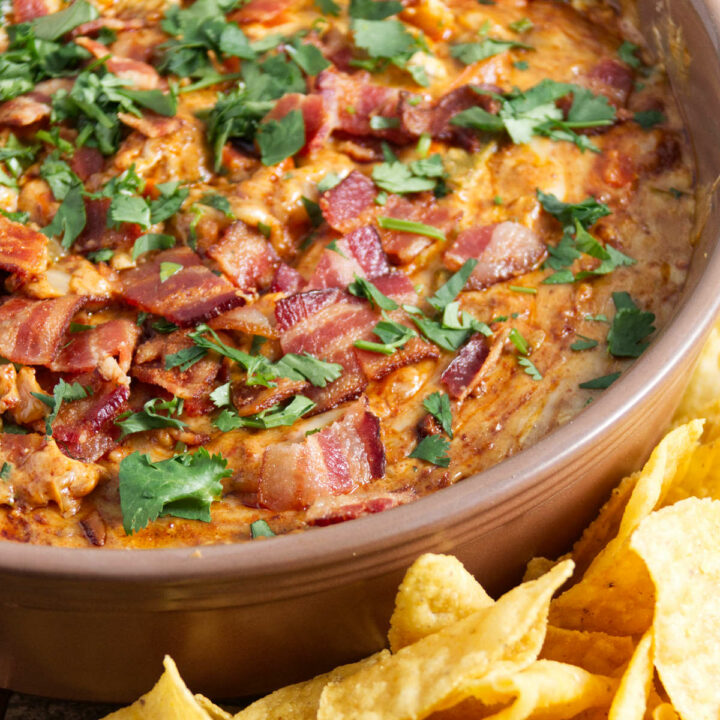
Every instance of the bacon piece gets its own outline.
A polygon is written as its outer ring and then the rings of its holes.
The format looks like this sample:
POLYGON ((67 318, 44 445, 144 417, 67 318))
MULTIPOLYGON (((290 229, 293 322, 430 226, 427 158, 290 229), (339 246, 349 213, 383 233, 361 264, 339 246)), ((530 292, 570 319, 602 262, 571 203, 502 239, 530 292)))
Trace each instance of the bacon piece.
POLYGON ((131 18, 125 19, 106 17, 100 17, 93 20, 79 25, 69 33, 72 38, 91 35, 97 33, 104 28, 115 31, 136 30, 144 27, 145 21, 140 18, 131 18))
POLYGON ((47 248, 47 237, 40 233, 4 217, 0 215, 0 269, 26 278, 40 275, 46 270, 48 261, 47 248))
POLYGON ((442 374, 440 379, 445 386, 450 397, 456 400, 463 400, 479 380, 481 373, 490 352, 490 348, 486 337, 476 333, 470 340, 457 354, 442 374))
POLYGON ((467 283, 467 289, 482 289, 500 281, 526 273, 537 267, 546 255, 546 247, 532 230, 518 223, 512 222, 504 222, 497 224, 475 227, 461 232, 455 241, 445 253, 443 259, 445 266, 452 271, 457 270, 468 258, 474 258, 479 261, 467 283))
POLYGON ((91 389, 93 393, 86 398, 63 404, 53 425, 53 436, 63 451, 71 457, 88 462, 94 462, 115 446, 118 433, 114 421, 117 416, 125 410, 130 394, 129 386, 105 380, 97 371, 90 375, 80 376, 73 379, 82 385, 91 389))
MULTIPOLYGON (((435 227, 446 234, 454 227, 459 216, 443 206, 439 206, 432 195, 423 194, 413 201, 394 195, 389 197, 382 213, 385 216, 421 223, 435 227)), ((435 241, 424 235, 385 229, 379 229, 383 248, 387 254, 400 264, 410 263, 417 255, 435 241)))
POLYGON ((181 370, 178 366, 167 370, 165 366, 167 356, 192 347, 194 343, 187 335, 188 331, 177 331, 167 335, 159 335, 150 339, 138 347, 130 373, 134 377, 144 382, 162 387, 174 395, 185 400, 185 410, 190 414, 200 414, 212 407, 208 399, 216 378, 221 368, 220 359, 210 356, 205 356, 186 370, 181 370))
POLYGON ((391 271, 377 231, 370 225, 358 229, 335 242, 335 249, 327 249, 323 252, 314 272, 308 283, 308 288, 345 287, 353 281, 355 275, 371 279, 391 271))
POLYGON ((341 419, 331 423, 318 433, 311 435, 299 443, 278 443, 270 446, 265 450, 258 490, 258 498, 261 505, 274 510, 302 510, 320 498, 329 495, 345 495, 383 475, 385 471, 385 452, 380 436, 380 423, 378 418, 368 410, 365 403, 359 402, 348 409, 341 419))
POLYGON ((593 93, 605 95, 611 104, 618 108, 622 108, 626 106, 630 94, 634 86, 634 77, 632 69, 617 60, 607 57, 591 69, 584 79, 580 79, 580 84, 588 87, 593 93))
POLYGON ((236 221, 225 230, 220 240, 207 250, 207 255, 215 260, 222 271, 243 293, 253 294, 269 286, 275 274, 275 269, 279 261, 277 254, 261 233, 240 221, 236 221))
POLYGON ((343 522, 367 515, 385 511, 391 508, 410 502, 416 498, 415 492, 410 491, 400 493, 388 493, 368 495, 364 497, 358 494, 352 494, 353 501, 349 502, 345 497, 334 498, 324 497, 314 502, 307 511, 306 520, 310 525, 319 526, 326 526, 343 522))
POLYGON ((243 300, 226 280, 215 275, 203 265, 196 253, 186 247, 178 247, 159 253, 151 260, 136 268, 124 272, 121 277, 122 297, 129 304, 145 311, 160 315, 182 327, 186 327, 214 317, 241 304, 243 300), (182 266, 180 270, 163 282, 160 281, 160 271, 162 263, 170 263, 182 266))
POLYGON ((49 117, 51 112, 51 106, 49 101, 37 93, 32 92, 12 99, 0 104, 0 125, 7 125, 15 127, 21 127, 28 126, 41 121, 49 117))
POLYGON ((280 120, 293 110, 300 110, 303 115, 305 130, 305 144, 299 152, 304 155, 324 146, 333 131, 332 117, 326 108, 324 98, 318 94, 305 95, 298 93, 289 93, 280 98, 265 119, 280 120))
POLYGON ((400 271, 396 271, 374 278, 373 282, 377 289, 385 295, 393 300, 399 305, 408 304, 415 305, 418 301, 418 296, 414 286, 406 274, 400 271))
POLYGON ((118 368, 123 376, 130 366, 134 349, 140 334, 140 330, 137 325, 129 320, 120 318, 98 325, 92 329, 68 334, 64 345, 49 367, 52 371, 76 373, 87 372, 97 368, 105 379, 119 378, 118 374, 112 371, 118 368))
POLYGON ((397 369, 428 359, 437 359, 440 355, 438 348, 434 345, 414 336, 409 340, 402 349, 396 350, 393 354, 389 355, 356 349, 356 354, 364 375, 371 381, 379 380, 397 369))
POLYGON ((273 298, 264 295, 257 301, 245 306, 238 307, 211 320, 208 324, 214 329, 239 331, 250 335, 259 335, 266 338, 277 338, 279 334, 276 325, 274 310, 274 303, 273 298))
POLYGON ((285 263, 281 262, 278 266, 274 277, 269 289, 272 292, 296 293, 303 289, 306 285, 306 281, 302 277, 299 272, 285 263))
POLYGON ((45 16, 49 14, 51 10, 45 0, 13 0, 12 6, 13 8, 13 17, 15 23, 22 23, 31 21, 37 18, 45 16))
POLYGON ((310 384, 306 381, 294 381, 287 378, 276 378, 276 387, 267 388, 259 386, 248 386, 243 382, 234 384, 232 388, 232 401, 240 416, 252 415, 272 407, 277 404, 298 394, 303 394, 310 384))
POLYGON ((100 466, 74 460, 61 453, 54 439, 35 433, 23 435, 2 433, 0 437, 0 463, 8 463, 12 468, 9 476, 0 486, 0 504, 30 508, 44 507, 53 501, 64 515, 72 515, 80 508, 80 499, 95 488, 102 474, 100 466))
POLYGON ((331 227, 343 233, 349 232, 363 222, 363 218, 369 218, 370 212, 375 209, 374 199, 376 195, 376 190, 372 181, 360 172, 353 171, 334 187, 323 193, 320 198, 319 204, 325 219, 331 227))
POLYGON ((107 228, 107 215, 111 200, 107 198, 92 199, 84 198, 86 217, 85 227, 74 243, 74 249, 81 252, 88 252, 103 248, 119 249, 129 251, 137 238, 143 233, 142 229, 139 225, 132 223, 123 223, 117 228, 107 228))
POLYGON ((48 365, 55 358, 73 314, 86 302, 86 298, 72 295, 44 300, 36 300, 18 297, 12 297, 0 307, 0 356, 17 363, 33 365, 48 365))
POLYGON ((124 124, 136 130, 146 137, 151 138, 165 137, 179 130, 182 124, 181 118, 175 117, 167 117, 147 112, 140 117, 127 113, 118 112, 117 116, 124 124))
POLYGON ((401 126, 401 93, 399 89, 375 84, 370 81, 370 77, 365 71, 351 75, 329 68, 318 75, 316 81, 316 91, 323 97, 327 111, 335 120, 335 129, 354 136, 367 136, 376 137, 400 144, 408 142, 411 138, 401 126), (373 129, 370 123, 371 117, 380 116, 397 121, 399 127, 393 128, 373 129))
POLYGON ((328 306, 338 301, 344 295, 339 289, 330 288, 322 290, 315 290, 299 293, 279 300, 275 309, 275 315, 278 329, 281 333, 313 315, 328 306))
POLYGON ((72 157, 69 162, 71 168, 80 178, 84 182, 94 174, 102 171, 104 167, 104 158, 101 152, 95 148, 83 146, 75 149, 72 157))
POLYGON ((241 8, 230 16, 231 20, 242 24, 259 23, 268 23, 274 20, 292 6, 294 0, 251 0, 241 8))
POLYGON ((132 59, 122 57, 112 54, 106 46, 99 42, 88 37, 76 37, 74 42, 87 50, 97 59, 109 57, 106 62, 107 69, 116 76, 130 83, 140 90, 146 90, 157 89, 164 86, 160 76, 152 66, 146 63, 132 59))

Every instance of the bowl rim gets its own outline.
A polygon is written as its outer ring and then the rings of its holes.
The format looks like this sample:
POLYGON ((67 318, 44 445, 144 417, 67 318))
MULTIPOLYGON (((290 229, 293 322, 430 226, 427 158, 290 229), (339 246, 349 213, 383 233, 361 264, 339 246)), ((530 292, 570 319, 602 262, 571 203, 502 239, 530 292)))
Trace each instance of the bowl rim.
MULTIPOLYGON (((605 392, 579 414, 534 444, 498 464, 408 504, 346 522, 252 542, 153 549, 75 548, 26 544, 0 540, 0 575, 41 577, 47 579, 78 579, 105 582, 129 582, 146 585, 206 583, 210 579, 236 580, 277 577, 289 573, 315 572, 361 576, 377 569, 388 546, 401 547, 440 534, 449 527, 478 519, 484 513, 525 493, 535 485, 538 491, 526 499, 531 500, 544 492, 543 500, 563 488, 550 489, 549 473, 556 464, 565 465, 586 454, 610 426, 623 422, 634 405, 660 391, 660 386, 677 371, 685 356, 700 345, 720 309, 720 294, 715 287, 720 274, 720 227, 712 231, 713 240, 695 288, 684 291, 678 308, 644 354, 605 392)), ((712 42, 715 54, 720 55, 718 36, 720 4, 711 0, 690 0, 712 42)), ((286 589, 284 595, 304 592, 303 588, 286 589)), ((577 481, 576 477, 562 487, 577 481)))

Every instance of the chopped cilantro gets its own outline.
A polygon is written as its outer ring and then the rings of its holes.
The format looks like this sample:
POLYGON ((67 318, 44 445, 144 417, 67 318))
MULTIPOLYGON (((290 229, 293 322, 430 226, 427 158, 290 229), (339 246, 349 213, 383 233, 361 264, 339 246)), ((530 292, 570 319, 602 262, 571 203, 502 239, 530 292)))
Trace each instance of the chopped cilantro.
POLYGON ((640 69, 642 66, 642 61, 637 57, 636 52, 640 49, 638 45, 628 41, 624 41, 618 48, 617 52, 619 59, 634 69, 640 69))
POLYGON ((341 178, 337 174, 333 172, 329 172, 318 182, 317 187, 317 191, 321 194, 331 189, 337 185, 341 182, 341 178))
POLYGON ((527 357, 518 357, 518 364, 523 368, 524 372, 530 376, 533 380, 538 381, 542 380, 543 376, 538 369, 531 360, 527 357))
POLYGON ((524 294, 537 294, 537 289, 535 288, 524 286, 520 286, 510 285, 509 288, 511 291, 524 294))
POLYGON ((322 13, 334 16, 339 16, 341 8, 334 0, 314 0, 315 5, 322 13))
POLYGON ((222 479, 230 476, 231 472, 227 467, 227 462, 220 454, 211 456, 205 448, 200 448, 195 454, 184 453, 162 461, 152 462, 147 455, 135 452, 124 458, 119 464, 119 489, 124 531, 129 535, 142 529, 160 516, 170 515, 182 518, 210 522, 210 504, 222 495, 222 479))
POLYGON ((209 207, 211 207, 223 213, 228 218, 233 219, 234 217, 229 200, 224 196, 213 193, 206 193, 201 196, 198 202, 209 207))
POLYGON ((374 307, 378 307, 384 310, 394 310, 399 308, 397 303, 380 292, 374 284, 367 279, 354 275, 354 280, 348 287, 348 291, 355 296, 367 299, 374 307))
POLYGON ((400 123, 399 118, 376 115, 371 117, 369 123, 372 130, 381 130, 399 127, 400 123))
POLYGON ((516 328, 512 328, 509 333, 509 338, 518 351, 523 355, 528 355, 530 350, 527 340, 524 337, 516 328))
POLYGON ((521 34, 530 31, 534 26, 533 22, 527 17, 524 17, 520 19, 509 24, 508 27, 515 32, 521 34))
POLYGON ((106 262, 112 258, 114 254, 114 250, 111 248, 101 248, 101 249, 87 253, 87 257, 93 262, 106 262))
POLYGON ((382 20, 395 14, 401 12, 403 8, 402 3, 395 0, 350 0, 349 11, 350 18, 370 20, 382 20))
POLYGON ((114 423, 121 428, 121 439, 131 434, 157 428, 173 428, 181 430, 188 425, 176 417, 182 412, 183 401, 178 398, 174 398, 169 401, 163 401, 155 398, 144 403, 143 410, 136 412, 128 411, 118 416, 114 423), (157 411, 166 411, 167 414, 161 414, 157 411))
POLYGON ((359 349, 389 355, 393 354, 396 350, 401 348, 412 338, 417 336, 416 332, 407 326, 391 320, 383 310, 383 320, 378 323, 373 330, 374 334, 380 338, 381 343, 363 340, 358 340, 353 344, 359 349))
POLYGON ((309 76, 315 76, 332 65, 322 54, 318 48, 310 44, 303 44, 296 42, 286 47, 286 50, 293 61, 309 76))
POLYGON ((59 153, 55 151, 45 158, 40 168, 40 175, 48 184, 56 200, 61 201, 65 199, 69 191, 74 187, 82 184, 80 178, 75 174, 67 163, 59 157, 59 153))
POLYGON ((219 386, 215 390, 210 393, 210 397, 216 408, 221 408, 232 404, 231 391, 231 386, 229 382, 219 386))
POLYGON ((261 155, 261 160, 264 165, 268 166, 277 164, 299 151, 305 143, 305 127, 302 112, 298 110, 292 110, 280 120, 270 120, 260 125, 257 135, 257 140, 261 155))
POLYGON ((160 279, 161 284, 166 281, 171 277, 182 270, 184 266, 180 264, 176 263, 168 262, 161 262, 159 271, 160 279))
POLYGON ((423 223, 405 220, 403 219, 385 216, 378 216, 377 220, 378 224, 381 228, 416 234, 430 237, 437 240, 444 241, 446 238, 443 232, 437 228, 423 223))
POLYGON ((423 406, 439 423, 446 434, 451 438, 453 437, 452 426, 452 415, 449 397, 446 393, 436 392, 425 398, 423 402, 423 406))
POLYGON ((644 129, 650 129, 656 125, 666 122, 666 117, 660 110, 650 110, 646 111, 639 111, 634 113, 633 120, 644 129))
POLYGON ((95 326, 91 325, 83 324, 79 323, 71 322, 68 327, 68 331, 71 333, 76 333, 83 332, 94 329, 95 326))
POLYGON ((478 262, 476 259, 468 259, 463 264, 459 270, 455 273, 436 291, 432 297, 428 298, 428 302, 435 310, 442 311, 449 303, 453 302, 465 286, 469 278, 478 262))
POLYGON ((21 211, 8 211, 0 208, 0 215, 1 215, 14 222, 25 224, 29 221, 30 217, 29 212, 21 211))
POLYGON ((593 379, 579 384, 579 387, 583 389, 606 389, 621 376, 621 372, 615 372, 613 373, 593 379))
POLYGON ((534 48, 526 44, 508 40, 489 38, 485 38, 479 42, 467 43, 462 43, 451 46, 450 51, 451 56, 466 65, 469 65, 491 57, 511 49, 519 49, 530 50, 534 48))
POLYGON ((219 429, 224 432, 245 427, 264 429, 285 426, 291 426, 305 414, 317 405, 311 400, 301 395, 297 395, 284 407, 277 405, 256 414, 242 417, 227 409, 223 410, 213 423, 219 429))
POLYGON ((30 392, 34 397, 42 402, 50 408, 51 412, 45 419, 45 423, 46 435, 52 436, 52 424, 55 420, 63 403, 77 400, 85 398, 92 394, 92 389, 83 387, 79 382, 68 383, 64 380, 60 379, 53 389, 52 396, 37 392, 30 392))
POLYGON ((305 209, 312 226, 315 228, 322 224, 324 218, 320 206, 314 201, 302 195, 301 200, 305 209))
POLYGON ((536 194, 546 212, 552 215, 563 225, 564 229, 574 231, 576 221, 584 228, 588 229, 604 216, 611 214, 610 208, 602 202, 598 202, 594 197, 589 197, 579 203, 574 204, 562 202, 553 193, 545 193, 537 188, 536 194))
MULTIPOLYGON (((260 519, 255 521, 250 524, 250 531, 252 539, 259 537, 275 537, 276 535, 265 520, 260 519)), ((330 2, 334 5, 333 0, 320 0, 324 3, 330 2)))
POLYGON ((408 457, 420 459, 441 467, 448 467, 450 462, 447 452, 450 446, 449 441, 438 435, 429 435, 422 439, 408 457))
POLYGON ((2 468, 0 468, 0 479, 7 481, 11 474, 13 467, 12 463, 7 462, 3 462, 2 468))
POLYGON ((650 344, 645 340, 655 329, 653 323, 656 317, 653 313, 642 311, 634 302, 627 292, 614 292, 612 296, 616 308, 616 312, 607 336, 609 352, 616 357, 639 357, 650 344))
POLYGON ((42 40, 51 41, 57 40, 78 26, 96 19, 99 15, 97 9, 83 0, 76 0, 72 4, 60 11, 37 18, 31 22, 36 37, 42 40))
POLYGON ((74 185, 67 193, 50 224, 40 230, 48 237, 61 237, 61 245, 66 249, 70 247, 84 229, 86 222, 86 212, 83 197, 82 185, 74 185))
POLYGON ((577 336, 579 339, 575 341, 570 345, 570 349, 577 352, 582 351, 588 350, 597 347, 598 341, 580 334, 578 332, 577 336))

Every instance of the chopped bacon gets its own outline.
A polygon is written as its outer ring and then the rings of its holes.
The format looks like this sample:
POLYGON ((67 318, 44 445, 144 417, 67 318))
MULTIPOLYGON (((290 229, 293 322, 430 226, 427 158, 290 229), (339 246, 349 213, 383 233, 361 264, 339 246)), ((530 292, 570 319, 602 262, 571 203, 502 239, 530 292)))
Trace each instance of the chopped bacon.
POLYGON ((62 514, 73 515, 80 507, 79 499, 92 491, 96 486, 103 472, 99 466, 73 460, 60 452, 54 439, 34 433, 24 435, 3 433, 0 437, 0 462, 9 464, 12 468, 10 475, 2 485, 0 504, 16 505, 22 508, 43 507, 54 501, 62 514))
POLYGON ((463 400, 478 381, 490 351, 490 347, 486 338, 480 334, 476 334, 470 340, 458 353, 441 375, 441 381, 446 388, 450 397, 456 400, 463 400))
POLYGON ((358 402, 347 410, 341 419, 331 423, 318 433, 309 436, 301 443, 288 442, 271 445, 265 450, 258 490, 258 498, 261 505, 274 510, 299 510, 307 507, 319 498, 330 495, 345 495, 383 475, 385 470, 385 453, 380 434, 380 420, 367 409, 365 403, 358 402))
POLYGON ((232 401, 240 416, 252 415, 272 407, 279 403, 305 391, 309 386, 308 381, 294 381, 287 378, 279 378, 274 381, 277 386, 268 388, 260 386, 248 386, 243 382, 232 385, 232 401))
POLYGON ((306 520, 310 525, 321 526, 326 526, 343 522, 367 515, 385 511, 391 508, 410 502, 416 498, 415 492, 407 491, 402 493, 391 493, 375 494, 364 496, 357 494, 350 495, 354 499, 349 502, 347 498, 342 497, 332 498, 321 498, 313 503, 309 508, 306 515, 306 520))
MULTIPOLYGON (((141 331, 136 324, 127 319, 114 319, 90 329, 68 334, 67 341, 49 367, 53 371, 75 373, 88 372, 96 368, 106 379, 110 379, 108 371, 115 369, 108 366, 115 364, 124 375, 129 369, 134 349, 141 331), (118 362, 108 364, 108 360, 115 358, 118 362)), ((112 376, 117 378, 116 374, 112 372, 112 376)))
POLYGON ((215 260, 222 271, 243 293, 252 294, 269 286, 274 276, 279 259, 273 248, 261 234, 241 221, 236 221, 225 230, 220 240, 207 250, 207 255, 215 260))
POLYGON ((627 65, 611 58, 606 58, 592 68, 585 78, 580 80, 580 84, 586 85, 595 94, 605 95, 611 104, 618 108, 622 108, 626 106, 630 94, 634 86, 634 78, 633 71, 627 65))
POLYGON ((401 144, 411 139, 402 127, 373 129, 370 123, 372 117, 379 116, 396 120, 400 126, 401 91, 395 88, 374 84, 367 73, 363 72, 350 75, 331 68, 321 72, 316 78, 316 90, 324 99, 326 110, 335 120, 335 129, 353 136, 368 136, 377 137, 401 144))
POLYGON ((129 386, 106 380, 96 371, 91 375, 77 377, 73 380, 92 390, 92 394, 85 398, 63 404, 53 425, 53 436, 63 451, 71 457, 88 462, 94 462, 116 445, 117 431, 114 420, 126 407, 130 394, 129 386))
POLYGON ((45 0, 13 0, 12 6, 13 8, 13 18, 15 23, 21 23, 28 22, 37 18, 48 15, 51 11, 45 0))
POLYGON ((104 167, 104 158, 102 154, 97 148, 83 146, 75 149, 72 157, 69 162, 71 168, 80 178, 84 182, 92 175, 102 171, 104 167))
POLYGON ((290 111, 298 109, 302 112, 305 129, 305 144, 299 153, 306 154, 322 147, 326 142, 333 130, 332 119, 326 108, 324 98, 317 94, 305 95, 298 93, 289 93, 279 99, 271 112, 267 115, 267 119, 279 120, 287 115, 290 111))
POLYGON ((9 125, 15 127, 22 127, 31 125, 49 117, 51 112, 51 106, 49 100, 34 92, 32 92, 12 99, 0 104, 0 125, 9 125))
POLYGON ((373 282, 378 290, 395 301, 399 305, 408 304, 415 305, 418 301, 417 293, 414 286, 406 274, 400 271, 396 271, 374 278, 373 282))
POLYGON ((306 281, 302 277, 299 272, 285 263, 281 262, 278 266, 274 277, 269 289, 272 292, 296 293, 303 289, 306 285, 306 281))
POLYGON ((335 249, 324 250, 313 274, 308 283, 308 288, 345 287, 354 280, 355 275, 372 279, 378 276, 389 272, 390 268, 377 231, 370 225, 358 229, 335 242, 335 249))
POLYGON ((17 363, 33 365, 48 365, 54 359, 63 340, 67 326, 75 312, 86 302, 86 298, 72 295, 44 300, 36 300, 19 297, 12 297, 0 307, 0 356, 17 363))
POLYGON ((371 211, 375 208, 374 201, 376 190, 372 181, 360 172, 353 171, 334 187, 328 190, 321 195, 319 203, 324 217, 330 226, 340 232, 346 233, 357 227, 362 222, 362 218, 369 217, 371 211))
POLYGON ((185 411, 191 414, 198 414, 210 408, 208 398, 221 367, 219 359, 209 356, 205 356, 185 371, 177 367, 166 369, 166 357, 194 346, 193 342, 187 335, 188 331, 177 331, 167 335, 159 335, 147 341, 138 347, 130 372, 132 376, 143 382, 159 386, 176 396, 185 399, 185 411))
POLYGON ((241 304, 243 300, 228 281, 215 275, 203 265, 197 254, 187 247, 178 247, 159 253, 151 260, 138 267, 124 272, 121 277, 122 297, 129 304, 145 311, 160 315, 182 327, 186 327, 214 317, 241 304), (160 270, 163 263, 180 265, 181 269, 161 283, 160 270))
POLYGON ((131 83, 136 89, 143 90, 157 89, 163 86, 163 82, 160 76, 152 66, 146 63, 132 59, 113 55, 107 47, 101 43, 88 37, 76 37, 74 42, 87 50, 97 59, 109 57, 105 64, 108 70, 118 77, 131 83))
POLYGON ((497 224, 475 227, 461 232, 450 248, 445 252, 443 260, 448 269, 457 270, 468 258, 474 258, 479 261, 468 281, 467 289, 482 289, 500 281, 528 272, 540 264, 546 254, 546 247, 535 233, 525 226, 515 222, 505 222, 497 224))
POLYGON ((151 138, 165 137, 179 130, 182 124, 181 118, 175 117, 167 117, 147 112, 140 117, 127 113, 119 112, 117 115, 118 119, 126 125, 136 130, 146 137, 151 138))
POLYGON ((94 20, 81 24, 72 30, 70 34, 72 38, 91 35, 97 33, 105 28, 115 31, 133 30, 137 30, 144 27, 145 21, 140 18, 131 18, 125 19, 106 17, 99 17, 94 20))
POLYGON ((0 216, 0 269, 26 278, 39 275, 45 271, 48 262, 47 247, 47 237, 27 227, 0 216))
MULTIPOLYGON (((438 205, 432 195, 423 194, 413 201, 394 195, 390 196, 383 210, 382 214, 386 216, 421 223, 435 227, 446 234, 455 226, 458 216, 446 207, 438 205)), ((432 244, 433 240, 427 236, 387 229, 380 229, 382 244, 384 251, 402 265, 411 262, 419 253, 432 244)))
POLYGON ((260 23, 268 23, 276 19, 293 5, 294 0, 251 0, 230 16, 230 19, 241 24, 260 23))
POLYGON ((265 294, 258 300, 248 305, 235 308, 211 320, 208 324, 214 329, 239 331, 251 335, 259 335, 266 338, 276 338, 279 334, 276 326, 274 297, 265 294))
POLYGON ((396 350, 393 354, 389 355, 356 349, 356 354, 364 375, 371 381, 378 380, 399 368, 419 362, 426 359, 437 359, 440 355, 438 348, 434 345, 414 336, 409 340, 402 349, 396 350))
POLYGON ((278 331, 282 332, 294 326, 328 306, 337 302, 344 295, 339 289, 330 288, 322 290, 314 290, 295 294, 279 300, 275 309, 275 314, 278 331))
POLYGON ((139 225, 132 223, 123 223, 117 228, 108 228, 107 215, 111 200, 107 198, 92 199, 85 197, 84 201, 86 214, 86 225, 74 244, 74 248, 81 252, 88 252, 107 247, 129 251, 135 241, 142 233, 142 229, 139 225))

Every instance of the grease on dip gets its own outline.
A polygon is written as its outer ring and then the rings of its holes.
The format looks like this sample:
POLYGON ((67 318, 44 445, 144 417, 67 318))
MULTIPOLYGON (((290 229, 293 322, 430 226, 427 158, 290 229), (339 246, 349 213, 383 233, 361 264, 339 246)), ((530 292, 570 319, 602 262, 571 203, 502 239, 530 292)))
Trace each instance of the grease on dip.
POLYGON ((152 547, 237 541, 339 522, 406 503, 501 461, 568 421, 621 374, 665 323, 682 289, 692 250, 692 171, 688 143, 664 73, 648 56, 629 20, 606 4, 456 0, 313 2, 197 0, 193 5, 76 2, 60 11, 53 1, 14 0, 2 40, 0 96, 0 268, 7 273, 0 318, 0 400, 0 530, 6 539, 73 546, 152 547))

